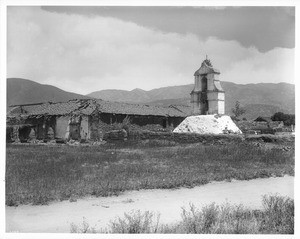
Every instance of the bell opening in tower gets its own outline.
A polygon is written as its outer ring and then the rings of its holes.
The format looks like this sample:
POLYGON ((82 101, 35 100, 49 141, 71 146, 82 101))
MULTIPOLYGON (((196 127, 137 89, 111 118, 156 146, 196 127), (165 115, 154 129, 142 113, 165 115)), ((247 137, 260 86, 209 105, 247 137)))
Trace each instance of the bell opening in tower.
POLYGON ((204 76, 201 80, 202 90, 201 88, 202 92, 204 91, 207 91, 207 78, 204 76))

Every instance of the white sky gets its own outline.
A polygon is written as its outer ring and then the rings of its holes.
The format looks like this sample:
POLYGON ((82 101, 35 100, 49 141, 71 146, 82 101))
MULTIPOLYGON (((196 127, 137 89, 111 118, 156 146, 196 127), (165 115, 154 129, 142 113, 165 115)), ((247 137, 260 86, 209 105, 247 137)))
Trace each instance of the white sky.
POLYGON ((34 7, 8 7, 7 18, 8 29, 7 36, 7 77, 16 77, 28 79, 44 84, 54 85, 64 90, 84 94, 103 89, 119 89, 130 90, 137 88, 148 90, 165 86, 189 84, 193 83, 193 73, 199 68, 207 53, 214 66, 221 71, 220 80, 243 84, 265 82, 275 83, 282 82, 294 83, 293 75, 294 69, 294 34, 295 18, 293 8, 256 7, 228 8, 163 8, 101 7, 97 8, 69 7, 44 8, 34 7))

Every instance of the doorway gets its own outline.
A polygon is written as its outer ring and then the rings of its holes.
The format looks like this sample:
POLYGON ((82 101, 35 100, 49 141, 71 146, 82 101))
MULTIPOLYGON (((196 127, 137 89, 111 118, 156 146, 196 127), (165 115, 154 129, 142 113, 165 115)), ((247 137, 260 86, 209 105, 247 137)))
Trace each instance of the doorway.
POLYGON ((76 140, 80 139, 80 123, 74 123, 70 124, 70 139, 76 140))

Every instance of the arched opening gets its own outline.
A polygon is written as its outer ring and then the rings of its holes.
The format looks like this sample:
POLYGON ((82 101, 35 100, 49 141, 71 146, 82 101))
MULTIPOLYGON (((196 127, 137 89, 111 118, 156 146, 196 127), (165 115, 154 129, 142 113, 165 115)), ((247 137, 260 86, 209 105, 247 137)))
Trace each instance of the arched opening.
POLYGON ((207 78, 204 76, 201 80, 202 89, 200 90, 204 91, 207 91, 207 78))

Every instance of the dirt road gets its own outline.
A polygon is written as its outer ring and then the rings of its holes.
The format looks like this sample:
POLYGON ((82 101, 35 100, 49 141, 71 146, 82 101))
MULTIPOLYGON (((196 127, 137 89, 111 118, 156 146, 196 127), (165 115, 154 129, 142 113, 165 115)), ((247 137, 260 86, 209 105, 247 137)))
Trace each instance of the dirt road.
POLYGON ((152 211, 161 213, 160 222, 167 223, 171 223, 180 219, 181 207, 188 207, 189 203, 192 203, 198 207, 214 202, 218 204, 226 202, 234 204, 242 204, 250 208, 261 208, 261 203, 262 195, 267 194, 277 194, 293 198, 294 194, 293 190, 294 186, 294 177, 288 176, 283 177, 260 179, 245 181, 221 182, 215 182, 200 186, 191 189, 183 188, 171 190, 146 190, 126 192, 119 196, 103 198, 85 198, 72 203, 68 201, 60 202, 54 202, 46 206, 36 206, 26 205, 15 207, 6 207, 6 232, 70 232, 70 223, 81 224, 84 218, 89 225, 99 229, 107 226, 108 222, 117 216, 121 216, 126 212, 133 210, 139 209, 143 211, 152 211))

